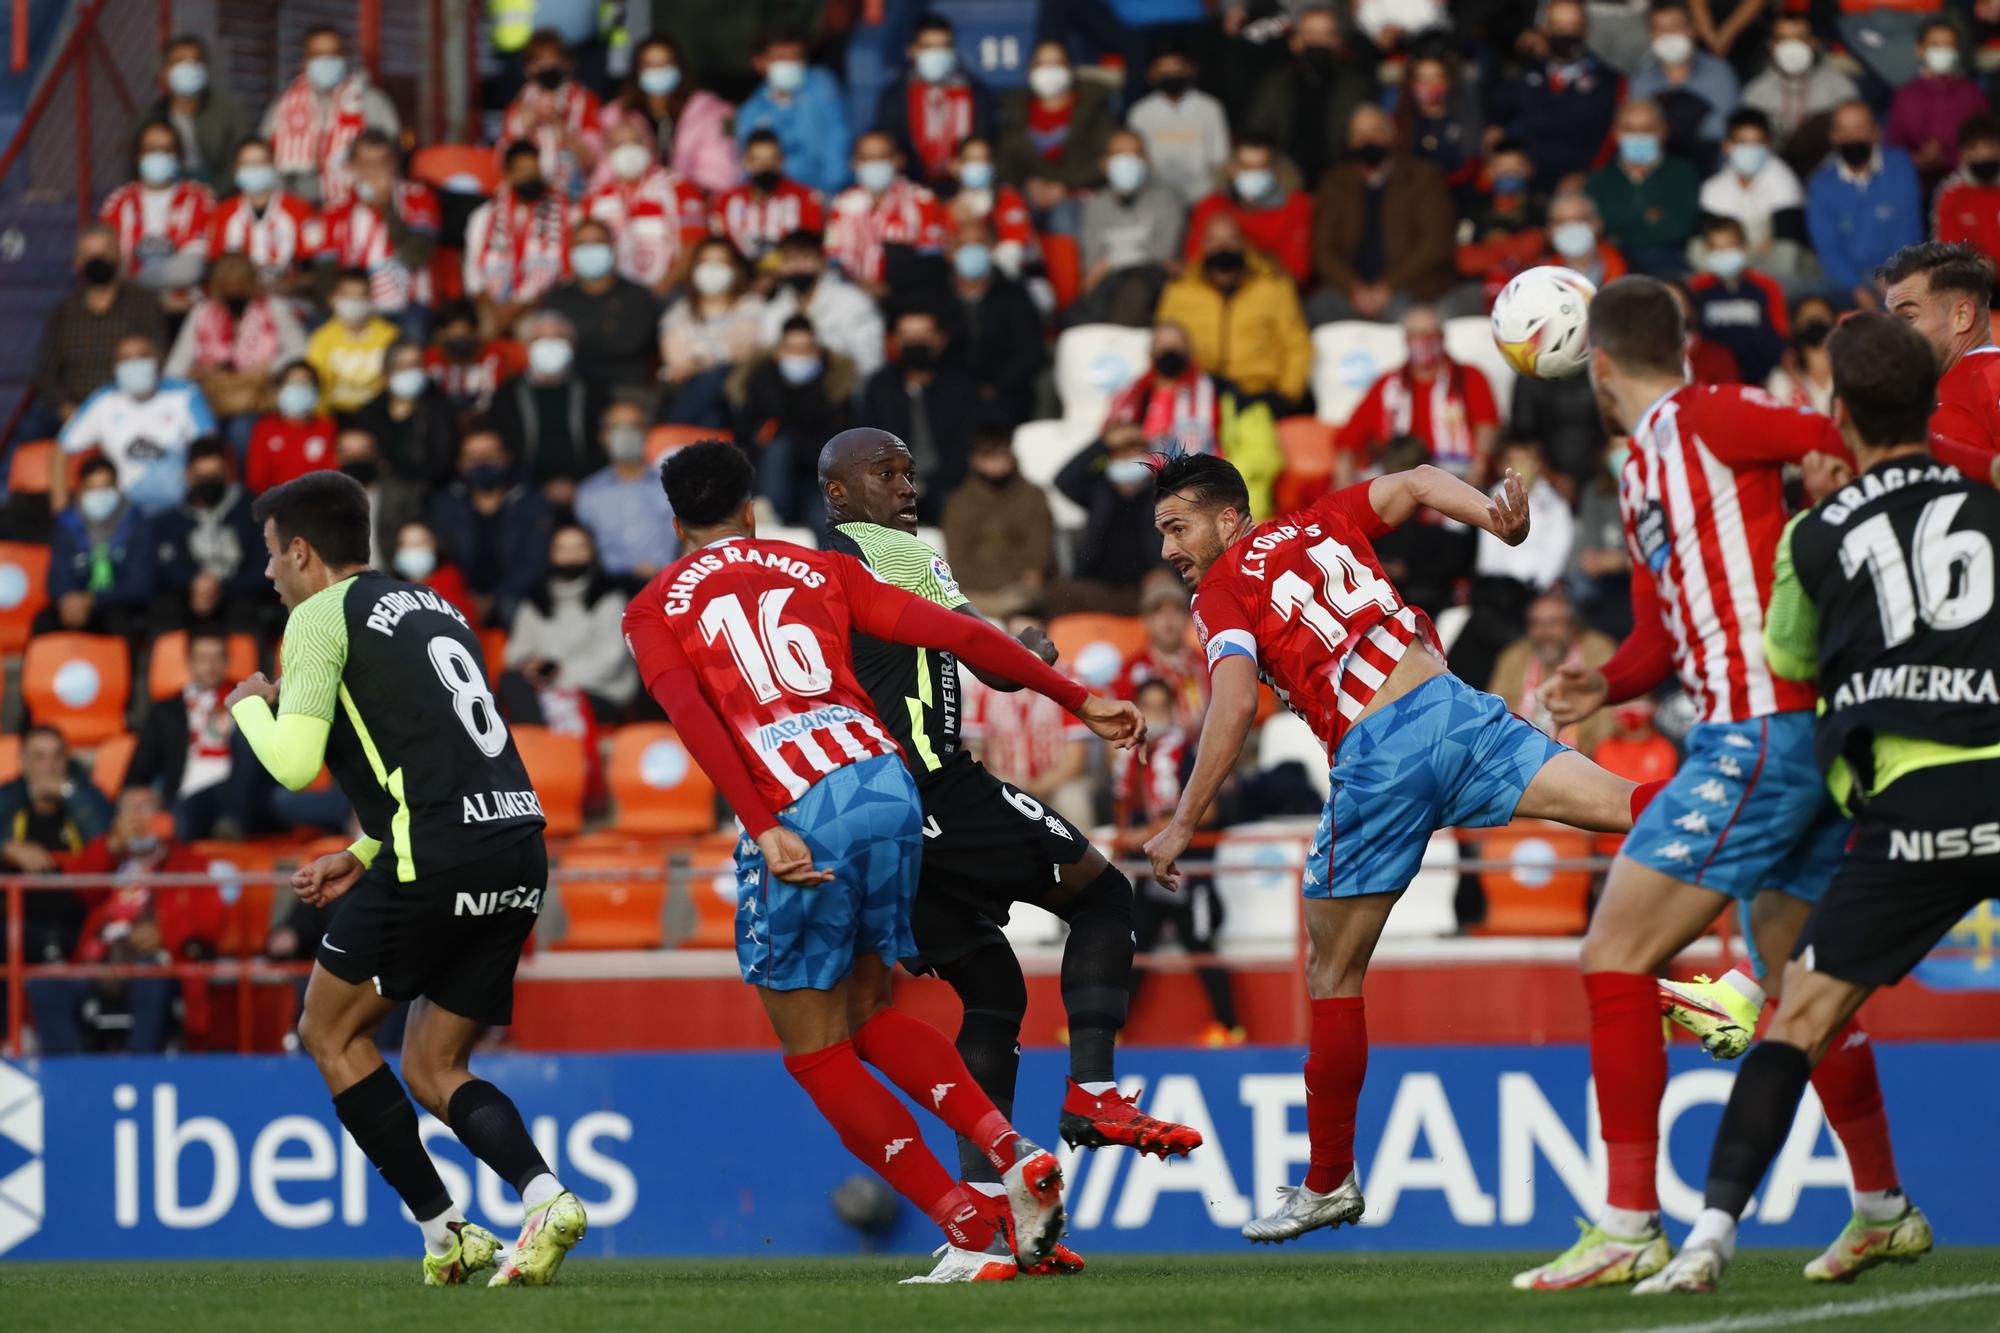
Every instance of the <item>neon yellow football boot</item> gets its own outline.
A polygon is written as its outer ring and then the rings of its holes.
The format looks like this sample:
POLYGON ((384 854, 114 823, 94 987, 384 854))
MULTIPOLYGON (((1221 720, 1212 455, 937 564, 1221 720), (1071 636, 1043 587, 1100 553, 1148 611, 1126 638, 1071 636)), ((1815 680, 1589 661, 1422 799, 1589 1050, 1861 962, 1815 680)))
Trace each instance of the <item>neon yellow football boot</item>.
POLYGON ((1931 1227, 1922 1211, 1912 1204, 1897 1218, 1875 1222, 1856 1213, 1828 1249, 1804 1267, 1804 1276, 1811 1281, 1850 1281, 1866 1269, 1885 1262, 1912 1263, 1933 1248, 1934 1240, 1931 1227))
POLYGON ((1742 1056, 1751 1044, 1762 1008, 1724 981, 1713 981, 1705 975, 1698 975, 1693 982, 1658 982, 1663 1015, 1695 1035, 1713 1059, 1732 1060, 1742 1056))
POLYGON ((1657 1272, 1668 1263, 1671 1251, 1657 1218, 1645 1234, 1630 1238, 1619 1237, 1601 1227, 1578 1220, 1581 1235, 1575 1245, 1547 1264, 1513 1275, 1512 1287, 1522 1290, 1567 1290, 1634 1283, 1657 1272))
POLYGON ((527 1212, 519 1239, 503 1260, 489 1282, 488 1286, 546 1286, 552 1284, 568 1251, 578 1243, 586 1232, 587 1221, 583 1205, 572 1193, 565 1191, 527 1212))
POLYGON ((423 1261, 423 1285, 435 1287, 462 1284, 473 1274, 493 1266, 500 1244, 497 1236, 484 1228, 468 1222, 448 1224, 454 1240, 453 1247, 446 1255, 436 1256, 426 1252, 423 1261))

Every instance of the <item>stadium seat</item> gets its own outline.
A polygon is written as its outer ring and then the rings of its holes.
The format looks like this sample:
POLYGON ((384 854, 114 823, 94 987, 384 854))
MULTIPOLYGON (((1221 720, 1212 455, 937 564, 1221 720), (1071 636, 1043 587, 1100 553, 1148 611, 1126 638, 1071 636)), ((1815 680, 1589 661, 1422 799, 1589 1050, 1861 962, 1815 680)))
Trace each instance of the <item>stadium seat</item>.
POLYGON ((21 736, 9 733, 0 736, 0 785, 12 782, 21 775, 21 736))
POLYGON ((585 785, 585 758, 581 736, 557 733, 544 726, 514 725, 511 730, 522 760, 541 803, 547 823, 545 833, 551 837, 568 837, 580 831, 583 825, 583 805, 585 785))
POLYGON ((479 145, 435 144, 416 149, 410 158, 409 176, 437 189, 469 194, 492 195, 499 184, 499 169, 493 148, 479 145))
POLYGON ((786 526, 780 525, 767 527, 760 525, 757 536, 761 539, 786 542, 809 549, 818 549, 817 533, 811 528, 786 526))
POLYGON ((735 943, 735 919, 738 902, 738 891, 733 856, 737 841, 736 833, 724 833, 701 841, 688 858, 685 877, 694 917, 692 934, 678 942, 682 948, 733 948, 735 943))
MULTIPOLYGON (((180 692, 187 682, 186 656, 188 637, 187 631, 172 631, 152 639, 148 668, 149 697, 154 700, 166 699, 180 692)), ((232 683, 244 680, 259 670, 258 646, 254 636, 246 632, 229 635, 227 647, 228 677, 232 683)))
MULTIPOLYGON (((197 840, 189 845, 189 852, 205 863, 208 873, 214 876, 226 904, 225 929, 217 951, 223 957, 242 957, 261 953, 272 925, 279 887, 272 883, 248 884, 236 879, 232 875, 255 874, 269 875, 278 869, 281 859, 297 860, 297 846, 278 840, 239 841, 197 840)), ((285 894, 289 907, 290 890, 285 894)))
POLYGON ((1489 319, 1482 315, 1457 318, 1444 322, 1446 353, 1453 360, 1479 369, 1489 383, 1503 427, 1509 417, 1514 383, 1517 376, 1495 344, 1489 319))
POLYGON ((1041 234, 1039 238, 1045 273, 1055 296, 1058 310, 1066 309, 1080 293, 1082 282, 1080 247, 1075 236, 1067 234, 1041 234))
POLYGON ((679 424, 660 424, 650 428, 647 437, 647 458, 650 465, 656 466, 669 454, 682 447, 700 441, 725 437, 725 433, 707 427, 679 424))
POLYGON ((50 550, 47 546, 15 542, 0 542, 0 654, 20 653, 29 642, 33 621, 49 601, 47 590, 50 550))
POLYGON ((549 947, 560 950, 655 949, 663 945, 665 936, 663 916, 666 899, 666 868, 657 853, 601 849, 573 850, 560 858, 556 876, 565 925, 563 935, 549 947), (566 875, 578 871, 628 871, 630 877, 572 880, 566 875))
POLYGON ((23 697, 31 720, 55 726, 72 745, 90 746, 122 731, 131 685, 129 653, 124 638, 66 632, 41 635, 28 644, 23 667, 23 697))
POLYGON ((1091 613, 1073 613, 1055 617, 1048 625, 1049 636, 1060 652, 1058 665, 1097 690, 1105 690, 1121 675, 1127 662, 1146 648, 1147 638, 1144 624, 1136 617, 1091 613))
POLYGON ((1087 514, 1081 507, 1053 488, 1053 482, 1064 466, 1095 438, 1098 424, 1058 419, 1044 419, 1021 424, 1014 431, 1013 446, 1020 474, 1027 480, 1045 490, 1057 528, 1068 530, 1080 530, 1087 522, 1087 514))
POLYGON ((1321 420, 1335 426, 1345 423, 1373 383, 1383 373, 1401 366, 1408 356, 1401 326, 1363 321, 1339 321, 1312 329, 1313 358, 1310 382, 1321 420))
POLYGON ((1457 868, 1460 857, 1456 836, 1449 829, 1433 833, 1426 846, 1418 873, 1396 906, 1383 931, 1384 938, 1425 939, 1451 936, 1459 932, 1455 902, 1459 873, 1457 868))
POLYGON ((1587 898, 1593 874, 1585 869, 1554 869, 1552 863, 1561 860, 1583 860, 1591 855, 1589 835, 1543 821, 1522 819, 1500 829, 1479 832, 1473 843, 1480 860, 1505 863, 1503 869, 1486 869, 1479 876, 1487 907, 1485 922, 1471 929, 1478 935, 1571 936, 1582 934, 1587 920, 1587 898))
POLYGON ((20 443, 15 447, 10 464, 7 489, 10 493, 33 494, 47 494, 50 489, 58 446, 55 440, 39 440, 20 443))
POLYGON ((480 628, 476 632, 479 639, 490 686, 496 686, 504 666, 508 637, 507 631, 503 628, 480 628))
POLYGON ((92 783, 110 799, 115 801, 124 784, 124 780, 137 746, 137 738, 135 734, 121 732, 98 743, 92 758, 92 783))
POLYGON ((1327 490, 1333 473, 1334 437, 1332 428, 1315 416, 1295 415, 1277 421, 1278 440, 1285 457, 1285 467, 1275 491, 1275 512, 1282 514, 1304 507, 1327 490))
POLYGON ((1035 41, 1039 6, 1032 0, 932 0, 926 10, 950 19, 961 64, 994 93, 1023 86, 1035 41))
POLYGON ((1322 799, 1330 790, 1329 769, 1330 765, 1326 747, 1303 719, 1288 711, 1275 714, 1262 724, 1258 737, 1257 764, 1260 769, 1268 769, 1280 763, 1295 760, 1303 764, 1308 778, 1322 799))
POLYGON ((1141 373, 1148 364, 1152 331, 1109 324, 1088 324, 1071 327, 1059 335, 1054 350, 1054 382, 1065 421, 1078 424, 1094 435, 1104 420, 1114 394, 1141 373))
POLYGON ((670 725, 641 723, 624 726, 614 736, 610 761, 610 782, 616 809, 613 825, 622 832, 662 835, 689 835, 713 832, 717 824, 714 808, 715 790, 708 777, 697 768, 670 725))

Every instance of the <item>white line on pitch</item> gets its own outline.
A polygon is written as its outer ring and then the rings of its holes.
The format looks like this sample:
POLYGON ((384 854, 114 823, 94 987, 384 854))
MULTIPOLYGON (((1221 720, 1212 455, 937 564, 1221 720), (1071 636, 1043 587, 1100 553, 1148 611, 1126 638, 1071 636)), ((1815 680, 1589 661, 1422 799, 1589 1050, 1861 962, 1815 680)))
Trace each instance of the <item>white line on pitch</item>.
POLYGON ((1746 1330, 1766 1330, 1911 1309, 1986 1296, 2000 1296, 2000 1283, 1984 1283, 1967 1286, 1935 1289, 1843 1302, 1831 1302, 1796 1310, 1734 1316, 1707 1321, 1631 1329, 1626 1333, 1739 1333, 1746 1330))

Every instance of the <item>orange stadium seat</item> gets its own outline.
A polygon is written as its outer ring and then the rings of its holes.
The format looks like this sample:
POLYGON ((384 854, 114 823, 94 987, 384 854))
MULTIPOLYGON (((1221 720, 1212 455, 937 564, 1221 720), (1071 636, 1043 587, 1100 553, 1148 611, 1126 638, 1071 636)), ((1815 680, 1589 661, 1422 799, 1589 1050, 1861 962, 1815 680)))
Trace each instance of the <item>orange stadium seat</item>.
POLYGON ((1587 869, 1551 869, 1551 861, 1583 860, 1591 854, 1589 835, 1544 821, 1523 819, 1499 829, 1479 832, 1476 841, 1480 860, 1505 862, 1505 869, 1489 869, 1479 875, 1488 908, 1485 921, 1471 930, 1475 935, 1570 936, 1582 934, 1587 921, 1587 899, 1592 877, 1587 869))
POLYGON ((581 870, 630 872, 629 878, 572 881, 559 877, 560 894, 566 926, 563 936, 550 947, 563 950, 652 949, 663 946, 667 879, 664 861, 657 853, 591 849, 570 851, 559 860, 558 875, 581 870))
POLYGON ((10 783, 21 775, 21 736, 14 734, 0 735, 0 784, 10 783))
POLYGON ((1081 612, 1058 616, 1049 623, 1048 633, 1061 654, 1057 665, 1097 689, 1104 689, 1122 673, 1127 662, 1146 649, 1147 637, 1143 623, 1136 617, 1081 612))
POLYGON ((621 728, 614 737, 610 762, 610 783, 616 807, 614 826, 622 832, 661 835, 688 835, 712 832, 716 828, 715 791, 708 777, 697 768, 672 727, 665 724, 634 724, 621 728))
POLYGON ((438 189, 451 189, 469 183, 476 183, 478 193, 490 196, 499 185, 499 168, 493 148, 478 145, 434 144, 416 149, 410 159, 410 177, 438 189))
POLYGON ((490 686, 496 686, 504 666, 508 637, 507 631, 502 628, 484 628, 476 631, 479 639, 490 686))
POLYGON ((1079 243, 1075 236, 1067 234, 1045 234, 1038 237, 1046 275, 1053 290, 1058 309, 1065 309, 1079 296, 1082 286, 1082 266, 1079 243))
MULTIPOLYGON (((173 631, 159 636, 152 641, 148 667, 149 698, 161 701, 179 693, 187 682, 187 647, 189 635, 186 631, 173 631)), ((256 638, 248 633, 229 634, 227 642, 228 678, 232 683, 242 681, 261 669, 256 638)))
POLYGON ((137 746, 137 735, 121 732, 102 741, 96 747, 92 760, 92 780, 94 785, 109 798, 116 801, 137 746))
POLYGON ((72 745, 91 746, 122 731, 131 687, 130 661, 126 643, 121 637, 63 632, 43 635, 28 643, 23 669, 23 695, 31 720, 55 726, 72 745))
POLYGON ((708 427, 679 424, 660 424, 652 427, 647 434, 647 457, 649 464, 656 466, 665 457, 678 449, 700 441, 722 437, 724 433, 708 427))
POLYGON ((11 493, 34 494, 46 494, 50 491, 58 444, 53 440, 40 440, 20 443, 14 450, 9 470, 8 489, 11 493))
POLYGON ((1299 414, 1277 421, 1278 439, 1285 458, 1285 468, 1276 488, 1275 508, 1280 514, 1303 507, 1328 489, 1334 466, 1334 428, 1312 416, 1299 414))
POLYGON ((681 942, 683 947, 704 948, 734 948, 736 936, 735 923, 737 903, 733 856, 737 841, 736 833, 724 833, 701 841, 688 859, 687 885, 695 916, 694 933, 681 942))
POLYGON ((13 542, 0 542, 0 653, 19 653, 28 644, 34 619, 49 602, 47 590, 50 550, 47 546, 13 542))
POLYGON ((224 891, 226 915, 224 933, 217 946, 220 957, 244 957, 262 952, 270 927, 279 888, 274 884, 238 884, 231 879, 232 874, 271 874, 277 870, 281 860, 297 861, 298 847, 280 841, 266 840, 251 841, 197 840, 189 845, 190 853, 201 859, 224 891))
POLYGON ((545 726, 517 725, 510 729, 546 817, 546 836, 567 837, 579 832, 583 825, 583 806, 586 777, 582 738, 573 734, 555 733, 545 726))

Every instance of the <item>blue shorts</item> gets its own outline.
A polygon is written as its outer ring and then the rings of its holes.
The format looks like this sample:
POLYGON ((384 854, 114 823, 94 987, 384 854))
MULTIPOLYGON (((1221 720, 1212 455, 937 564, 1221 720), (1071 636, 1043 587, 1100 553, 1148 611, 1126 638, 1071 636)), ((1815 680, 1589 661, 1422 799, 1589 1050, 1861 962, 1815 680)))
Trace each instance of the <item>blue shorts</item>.
POLYGON ((1646 808, 1623 844, 1622 855, 1680 881, 1717 890, 1747 902, 1765 889, 1779 890, 1810 903, 1818 902, 1841 862, 1852 824, 1831 801, 1813 751, 1814 715, 1795 710, 1737 723, 1698 723, 1686 737, 1686 756, 1678 773, 1646 808))
POLYGON ((1359 722, 1341 741, 1330 773, 1331 793, 1318 825, 1307 864, 1303 892, 1308 899, 1400 892, 1415 878, 1432 833, 1447 826, 1485 827, 1508 823, 1526 788, 1543 766, 1566 748, 1509 711, 1502 700, 1442 674, 1359 722))
POLYGON ((806 841, 817 867, 834 871, 833 881, 805 888, 769 877, 760 848, 746 835, 739 838, 736 854, 738 889, 737 954, 744 981, 774 990, 831 989, 850 973, 855 957, 875 953, 889 966, 918 953, 911 932, 911 907, 917 886, 923 842, 921 804, 914 782, 899 756, 886 754, 848 765, 815 783, 802 798, 779 813, 779 821, 806 841))

